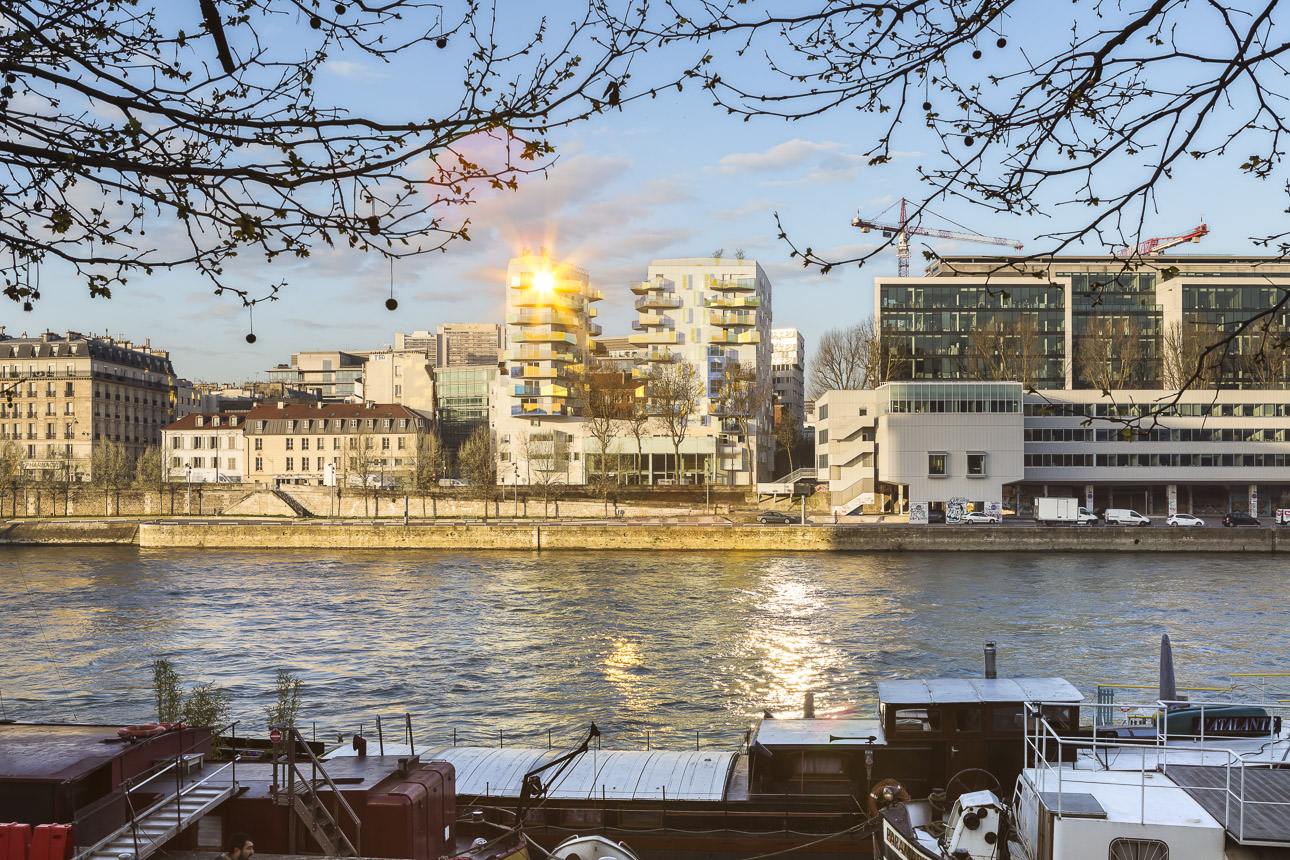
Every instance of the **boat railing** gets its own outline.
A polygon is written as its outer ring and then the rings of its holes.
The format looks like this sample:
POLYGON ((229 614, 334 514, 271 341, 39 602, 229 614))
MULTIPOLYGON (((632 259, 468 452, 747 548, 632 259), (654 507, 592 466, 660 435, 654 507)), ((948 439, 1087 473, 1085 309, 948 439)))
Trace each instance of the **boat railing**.
POLYGON ((124 779, 119 789, 97 802, 77 811, 73 821, 76 838, 94 840, 77 851, 75 856, 79 858, 93 853, 116 837, 122 826, 129 825, 135 842, 135 857, 140 856, 138 842, 138 824, 171 802, 175 805, 175 824, 181 828, 183 823, 181 806, 176 800, 200 786, 229 784, 236 791, 236 755, 221 767, 194 777, 192 772, 201 766, 216 739, 224 737, 236 738, 237 720, 205 733, 195 732, 182 724, 176 729, 178 744, 174 754, 158 760, 154 767, 132 779, 124 779))
POLYGON ((1086 727, 1072 735, 1068 727, 1053 724, 1045 712, 1046 707, 1059 707, 1067 703, 1026 703, 1025 765, 1043 778, 1033 778, 1024 772, 1016 791, 1020 795, 1025 781, 1029 791, 1055 792, 1057 809, 1063 809, 1063 793, 1078 792, 1082 773, 1091 770, 1137 772, 1140 823, 1145 823, 1148 790, 1175 786, 1150 782, 1150 773, 1168 773, 1170 765, 1212 767, 1223 776, 1203 786, 1190 785, 1190 791, 1222 793, 1222 815, 1214 815, 1238 840, 1243 838, 1247 818, 1256 815, 1251 809, 1290 819, 1290 800, 1257 800, 1247 788, 1247 773, 1279 765, 1290 765, 1290 741, 1282 718, 1290 709, 1290 702, 1160 701, 1116 706, 1126 718, 1124 723, 1086 727), (1196 711, 1195 731, 1170 732, 1168 716, 1182 709, 1196 711), (1259 717, 1238 716, 1236 724, 1229 715, 1232 708, 1260 709, 1267 715, 1259 717), (1110 736, 1106 729, 1121 727, 1143 730, 1139 737, 1110 736), (1216 712, 1206 720, 1206 711, 1216 712))

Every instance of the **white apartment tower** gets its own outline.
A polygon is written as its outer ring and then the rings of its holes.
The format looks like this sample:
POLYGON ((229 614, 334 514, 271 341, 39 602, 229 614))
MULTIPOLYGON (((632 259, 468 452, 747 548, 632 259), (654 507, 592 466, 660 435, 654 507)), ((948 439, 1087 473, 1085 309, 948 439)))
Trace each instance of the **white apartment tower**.
POLYGON ((697 368, 704 385, 692 435, 712 439, 719 482, 747 485, 767 477, 773 467, 772 406, 768 397, 763 410, 751 422, 747 444, 733 422, 723 419, 719 399, 726 368, 734 361, 753 371, 764 387, 769 388, 771 367, 771 283, 756 261, 705 257, 655 260, 649 264, 647 280, 630 283, 638 315, 630 341, 642 349, 643 366, 638 375, 645 375, 653 363, 675 359, 687 360, 697 368))
POLYGON ((804 377, 805 355, 804 338, 796 328, 772 329, 771 335, 773 351, 773 383, 775 403, 780 409, 783 420, 791 420, 800 425, 804 419, 804 377))
POLYGON ((575 452, 580 410, 572 377, 584 367, 601 327, 592 321, 597 313, 592 303, 603 299, 602 291, 590 289, 588 272, 544 254, 527 254, 510 260, 506 277, 506 317, 509 347, 505 354, 505 373, 500 375, 499 386, 503 391, 496 413, 499 459, 498 479, 502 483, 579 482, 581 473, 580 450, 575 452))

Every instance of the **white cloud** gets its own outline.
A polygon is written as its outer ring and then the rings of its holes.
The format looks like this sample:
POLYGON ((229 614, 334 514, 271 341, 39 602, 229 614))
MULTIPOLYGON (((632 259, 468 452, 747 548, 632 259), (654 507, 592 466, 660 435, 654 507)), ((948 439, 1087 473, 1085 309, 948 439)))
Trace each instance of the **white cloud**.
POLYGON ((365 64, 343 60, 333 59, 328 61, 323 65, 323 69, 344 79, 365 82, 388 79, 389 74, 383 70, 377 69, 365 64))
POLYGON ((751 171, 774 171, 801 165, 805 161, 817 159, 822 154, 834 153, 845 146, 841 143, 828 141, 818 142, 799 139, 792 139, 775 145, 761 152, 732 153, 721 158, 716 168, 708 168, 707 171, 728 175, 751 171))

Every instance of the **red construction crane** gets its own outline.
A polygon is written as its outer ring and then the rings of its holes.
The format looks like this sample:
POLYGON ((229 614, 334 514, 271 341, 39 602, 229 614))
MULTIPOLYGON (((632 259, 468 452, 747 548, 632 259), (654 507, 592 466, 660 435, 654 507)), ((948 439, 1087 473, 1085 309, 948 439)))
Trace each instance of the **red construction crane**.
POLYGON ((895 224, 883 224, 876 220, 895 207, 896 203, 882 212, 874 220, 864 219, 857 215, 851 222, 853 227, 859 227, 865 234, 872 229, 881 231, 888 237, 895 233, 897 240, 898 272, 900 277, 908 276, 909 250, 908 235, 921 235, 1007 246, 1018 250, 1022 248, 1022 242, 1012 239, 982 235, 970 232, 964 232, 926 228, 909 223, 906 214, 906 205, 909 201, 901 197, 899 203, 900 209, 899 222, 895 224))
POLYGON ((1208 234, 1206 223, 1201 223, 1198 227, 1184 235, 1170 237, 1152 238, 1141 242, 1135 246, 1120 248, 1114 252, 1114 256, 1123 258, 1135 255, 1140 256, 1146 256, 1160 253, 1173 246, 1187 242, 1199 242, 1201 238, 1208 234))

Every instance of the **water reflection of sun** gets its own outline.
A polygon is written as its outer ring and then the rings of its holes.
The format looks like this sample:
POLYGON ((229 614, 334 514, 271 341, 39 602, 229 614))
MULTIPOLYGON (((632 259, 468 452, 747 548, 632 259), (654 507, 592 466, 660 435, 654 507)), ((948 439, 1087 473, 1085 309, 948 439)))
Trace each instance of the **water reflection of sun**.
POLYGON ((623 640, 617 640, 612 643, 611 650, 604 659, 604 674, 609 683, 614 686, 623 697, 628 707, 639 707, 647 704, 648 688, 637 672, 642 665, 639 650, 634 643, 623 640))

